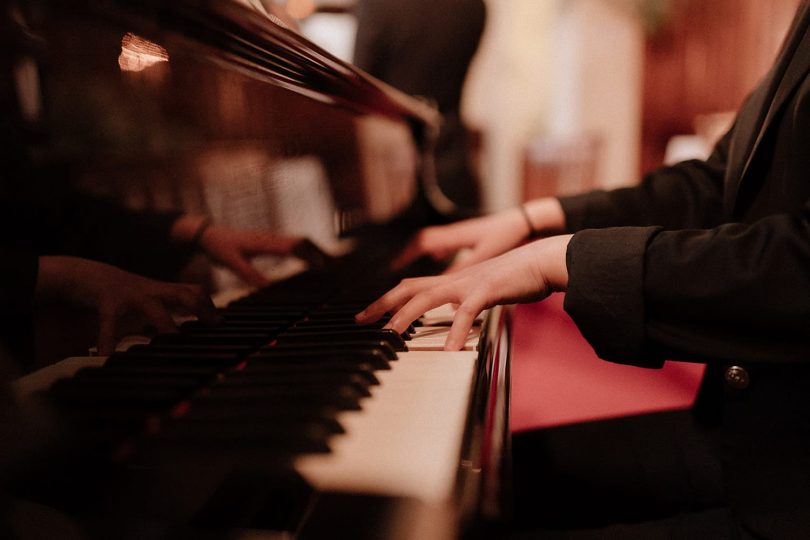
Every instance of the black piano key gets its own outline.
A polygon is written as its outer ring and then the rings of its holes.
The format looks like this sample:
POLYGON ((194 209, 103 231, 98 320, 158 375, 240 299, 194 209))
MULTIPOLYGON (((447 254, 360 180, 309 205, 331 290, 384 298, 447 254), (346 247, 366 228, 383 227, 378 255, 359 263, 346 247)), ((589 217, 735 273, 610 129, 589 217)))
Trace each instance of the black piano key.
POLYGON ((259 303, 254 301, 253 295, 249 295, 242 298, 232 301, 225 307, 220 307, 216 309, 222 314, 241 312, 263 313, 280 317, 280 318, 301 316, 314 308, 313 304, 297 303, 292 303, 288 304, 282 303, 259 303))
POLYGON ((179 388, 191 388, 199 386, 204 379, 198 375, 178 372, 168 373, 122 371, 111 369, 105 369, 101 367, 95 368, 84 368, 78 371, 71 380, 76 383, 106 385, 148 385, 173 386, 179 388))
MULTIPOLYGON (((387 320, 380 320, 373 323, 365 324, 361 325, 355 322, 353 318, 351 320, 330 318, 324 318, 322 319, 305 319, 294 323, 292 327, 294 329, 332 330, 337 331, 354 328, 381 329, 387 324, 387 320)), ((403 333, 403 337, 414 333, 415 329, 413 325, 409 325, 405 332, 403 333)))
POLYGON ((286 327, 286 324, 264 324, 260 321, 254 320, 226 320, 221 324, 213 327, 205 325, 199 321, 188 321, 182 324, 179 329, 181 334, 186 334, 251 333, 273 335, 286 327))
POLYGON ((321 340, 316 343, 309 344, 305 343, 278 343, 270 344, 261 348, 257 354, 270 354, 274 353, 298 351, 310 352, 314 355, 322 354, 328 356, 330 352, 335 353, 345 353, 356 352, 359 354, 368 354, 381 357, 388 361, 393 361, 397 359, 397 353, 386 340, 363 340, 351 341, 339 340, 335 341, 321 340))
POLYGON ((208 444, 225 443, 229 445, 236 445, 250 443, 258 443, 271 446, 278 450, 300 453, 309 452, 329 452, 328 438, 335 433, 330 426, 326 426, 316 421, 294 422, 285 421, 281 418, 274 422, 233 420, 180 420, 165 426, 156 436, 159 440, 186 443, 203 443, 208 444))
POLYGON ((244 300, 240 301, 239 306, 252 305, 258 305, 263 306, 267 305, 291 303, 295 301, 300 302, 309 308, 319 305, 331 295, 333 291, 326 292, 325 294, 317 290, 308 292, 292 292, 270 291, 258 291, 244 300))
POLYGON ((228 374, 211 389, 233 388, 244 389, 255 389, 257 392, 281 387, 288 388, 294 391, 309 387, 328 388, 342 386, 351 386, 360 396, 369 396, 371 384, 364 378, 351 373, 340 373, 317 371, 303 371, 296 373, 277 373, 241 372, 228 374))
POLYGON ((218 423, 237 422, 251 422, 280 425, 314 422, 320 425, 331 434, 338 434, 346 432, 336 418, 337 410, 329 407, 297 407, 293 409, 289 407, 280 407, 276 408, 268 407, 242 407, 238 405, 226 408, 221 407, 211 408, 213 407, 204 408, 195 404, 186 415, 180 419, 185 422, 208 423, 213 426, 218 423))
POLYGON ((279 306, 259 304, 249 304, 241 305, 237 303, 231 303, 228 307, 222 308, 218 308, 218 312, 223 319, 237 319, 274 320, 283 323, 298 319, 306 315, 312 308, 312 306, 279 306))
POLYGON ((113 444, 138 434, 150 432, 151 427, 160 423, 156 412, 151 412, 138 409, 120 409, 115 407, 103 409, 85 407, 63 409, 61 419, 75 433, 81 437, 83 443, 93 446, 113 444))
POLYGON ((202 397, 218 399, 242 399, 249 400, 253 399, 264 400, 287 399, 290 403, 295 400, 308 399, 313 396, 320 396, 335 397, 356 407, 360 400, 368 395, 368 388, 364 386, 355 384, 336 384, 327 380, 315 381, 305 381, 294 384, 256 384, 215 385, 200 392, 202 397))
POLYGON ((330 343, 344 341, 349 342, 363 340, 380 340, 385 342, 396 351, 403 352, 407 350, 403 337, 389 329, 365 329, 360 327, 338 331, 324 331, 304 329, 293 329, 284 332, 277 337, 277 345, 302 343, 307 344, 330 343))
POLYGON ((250 402, 228 401, 227 408, 220 399, 206 399, 203 395, 186 403, 186 411, 176 416, 186 416, 198 418, 224 419, 233 418, 252 418, 260 420, 267 417, 274 418, 283 415, 293 418, 312 418, 324 420, 334 420, 341 408, 323 401, 297 401, 293 407, 258 401, 250 402))
POLYGON ((227 343, 223 344, 179 343, 151 343, 134 345, 122 352, 130 354, 153 355, 170 355, 176 353, 194 353, 217 354, 231 354, 235 356, 245 355, 253 350, 255 346, 244 344, 237 344, 227 343))
POLYGON ((158 410, 163 410, 187 396, 193 387, 179 387, 169 384, 120 384, 116 385, 100 384, 94 381, 87 382, 70 380, 62 380, 55 383, 49 391, 49 395, 60 404, 88 404, 100 407, 129 406, 151 411, 158 410))
MULTIPOLYGON (((323 311, 321 310, 315 311, 307 315, 308 320, 333 320, 354 321, 355 316, 363 310, 366 306, 344 309, 335 309, 323 311)), ((390 320, 390 315, 386 314, 379 319, 385 321, 390 320)))
POLYGON ((174 334, 160 334, 154 337, 149 343, 159 345, 169 344, 182 345, 206 344, 215 345, 257 345, 265 343, 270 340, 267 333, 259 332, 261 333, 236 332, 231 330, 227 332, 204 332, 185 334, 180 333, 174 334))
POLYGON ((328 360, 316 360, 302 363, 299 359, 286 359, 280 357, 268 362, 259 360, 247 362, 246 367, 238 372, 232 372, 228 374, 229 378, 235 376, 250 376, 254 374, 261 375, 270 373, 279 374, 295 374, 308 371, 312 371, 329 374, 350 373, 360 377, 367 381, 371 385, 379 385, 379 380, 374 374, 375 369, 373 365, 367 362, 355 362, 328 360))
POLYGON ((360 403, 364 396, 359 395, 353 387, 345 386, 324 385, 326 386, 309 386, 302 388, 275 389, 271 391, 267 389, 235 388, 209 389, 194 396, 194 402, 189 407, 200 401, 204 403, 215 403, 219 406, 227 407, 233 404, 269 407, 287 407, 294 410, 300 403, 305 402, 320 406, 327 405, 342 410, 361 410, 360 403))
POLYGON ((292 346, 280 346, 263 349, 248 358, 247 365, 253 369, 260 363, 291 365, 297 364, 304 366, 308 369, 317 369, 322 364, 330 365, 332 363, 355 367, 369 365, 375 370, 391 370, 389 352, 379 349, 354 350, 350 349, 338 350, 334 348, 318 348, 290 345, 292 346))
POLYGON ((352 303, 346 302, 338 303, 330 302, 322 305, 313 311, 319 313, 334 313, 339 314, 348 313, 348 314, 360 312, 367 304, 359 303, 352 303))
POLYGON ((171 354, 140 354, 116 353, 107 359, 105 366, 116 367, 124 366, 143 367, 147 366, 154 367, 160 366, 208 368, 210 370, 219 370, 231 367, 238 363, 238 356, 226 353, 187 353, 179 352, 171 354))

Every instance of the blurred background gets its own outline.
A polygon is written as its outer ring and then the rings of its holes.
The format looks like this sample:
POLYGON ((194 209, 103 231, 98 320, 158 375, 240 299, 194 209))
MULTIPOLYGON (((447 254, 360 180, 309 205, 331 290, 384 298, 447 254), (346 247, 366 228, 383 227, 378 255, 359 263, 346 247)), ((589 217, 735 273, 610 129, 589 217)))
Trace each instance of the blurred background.
MULTIPOLYGON (((786 32, 799 0, 486 0, 486 25, 464 85, 461 114, 472 135, 471 157, 480 179, 481 204, 485 210, 499 210, 526 198, 549 194, 573 192, 593 187, 614 187, 636 183, 643 172, 670 161, 704 156, 733 119, 733 113, 768 68, 786 32)), ((357 21, 355 0, 283 0, 274 2, 296 20, 305 36, 346 60, 353 60, 357 21)), ((464 20, 464 9, 457 16, 464 20)))

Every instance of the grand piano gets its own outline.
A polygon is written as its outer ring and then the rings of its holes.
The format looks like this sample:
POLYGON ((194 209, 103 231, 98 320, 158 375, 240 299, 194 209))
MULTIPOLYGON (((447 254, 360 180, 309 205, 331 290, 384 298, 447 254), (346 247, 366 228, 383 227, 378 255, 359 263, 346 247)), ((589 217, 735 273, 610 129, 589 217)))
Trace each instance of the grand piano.
POLYGON ((188 320, 175 335, 158 335, 105 357, 73 357, 19 379, 13 387, 19 400, 48 408, 58 428, 50 444, 34 453, 8 484, 10 497, 33 504, 27 519, 56 534, 69 530, 84 538, 451 538, 485 536, 508 514, 509 432, 509 312, 498 307, 482 315, 463 352, 440 351, 451 312, 430 312, 404 334, 354 324, 352 314, 403 277, 441 271, 441 263, 420 260, 399 273, 388 270, 388 263, 418 226, 453 218, 453 206, 435 186, 431 150, 441 118, 427 102, 402 94, 320 49, 277 20, 241 4, 222 0, 124 1, 49 0, 32 2, 26 14, 37 53, 20 63, 17 83, 26 89, 23 112, 40 119, 49 137, 36 156, 69 167, 78 189, 111 197, 130 207, 202 212, 223 223, 307 236, 334 256, 325 266, 308 269, 291 260, 274 258, 257 262, 275 282, 264 290, 246 291, 225 271, 207 268, 204 276, 220 304, 225 324, 213 329, 188 320))

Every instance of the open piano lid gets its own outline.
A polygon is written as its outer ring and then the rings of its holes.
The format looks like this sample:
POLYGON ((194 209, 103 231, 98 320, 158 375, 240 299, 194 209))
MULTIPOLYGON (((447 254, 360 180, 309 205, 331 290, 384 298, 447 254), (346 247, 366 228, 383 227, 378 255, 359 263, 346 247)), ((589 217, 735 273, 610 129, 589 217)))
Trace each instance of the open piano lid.
POLYGON ((237 2, 196 0, 137 2, 120 0, 102 3, 88 3, 91 7, 123 25, 130 25, 147 35, 164 36, 167 42, 175 40, 205 54, 210 59, 255 78, 331 104, 347 107, 361 113, 373 113, 407 118, 421 125, 436 128, 439 118, 437 111, 428 105, 411 98, 336 57, 285 26, 283 22, 272 15, 268 17, 237 2))
POLYGON ((452 213, 452 204, 436 189, 431 152, 440 121, 438 112, 426 103, 406 95, 341 60, 265 15, 232 1, 181 0, 172 2, 109 0, 104 2, 61 0, 36 2, 30 16, 32 31, 46 45, 31 53, 42 74, 42 108, 30 114, 47 139, 37 153, 39 158, 69 165, 81 189, 118 198, 130 206, 203 212, 226 224, 309 236, 325 247, 368 225, 405 221, 411 227, 428 215, 452 213))

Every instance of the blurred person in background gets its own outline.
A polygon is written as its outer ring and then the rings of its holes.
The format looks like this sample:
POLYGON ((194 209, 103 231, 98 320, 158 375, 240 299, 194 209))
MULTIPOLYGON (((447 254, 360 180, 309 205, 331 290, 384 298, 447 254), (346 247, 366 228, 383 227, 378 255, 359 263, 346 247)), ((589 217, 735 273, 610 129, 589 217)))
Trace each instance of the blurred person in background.
POLYGON ((471 164, 471 150, 469 133, 461 118, 460 107, 462 91, 470 63, 477 50, 486 21, 486 9, 483 0, 359 0, 356 10, 358 24, 355 44, 354 63, 363 70, 406 93, 426 98, 434 102, 443 116, 443 121, 435 150, 436 175, 440 189, 458 208, 459 214, 473 215, 480 207, 480 188, 477 176, 471 164))

